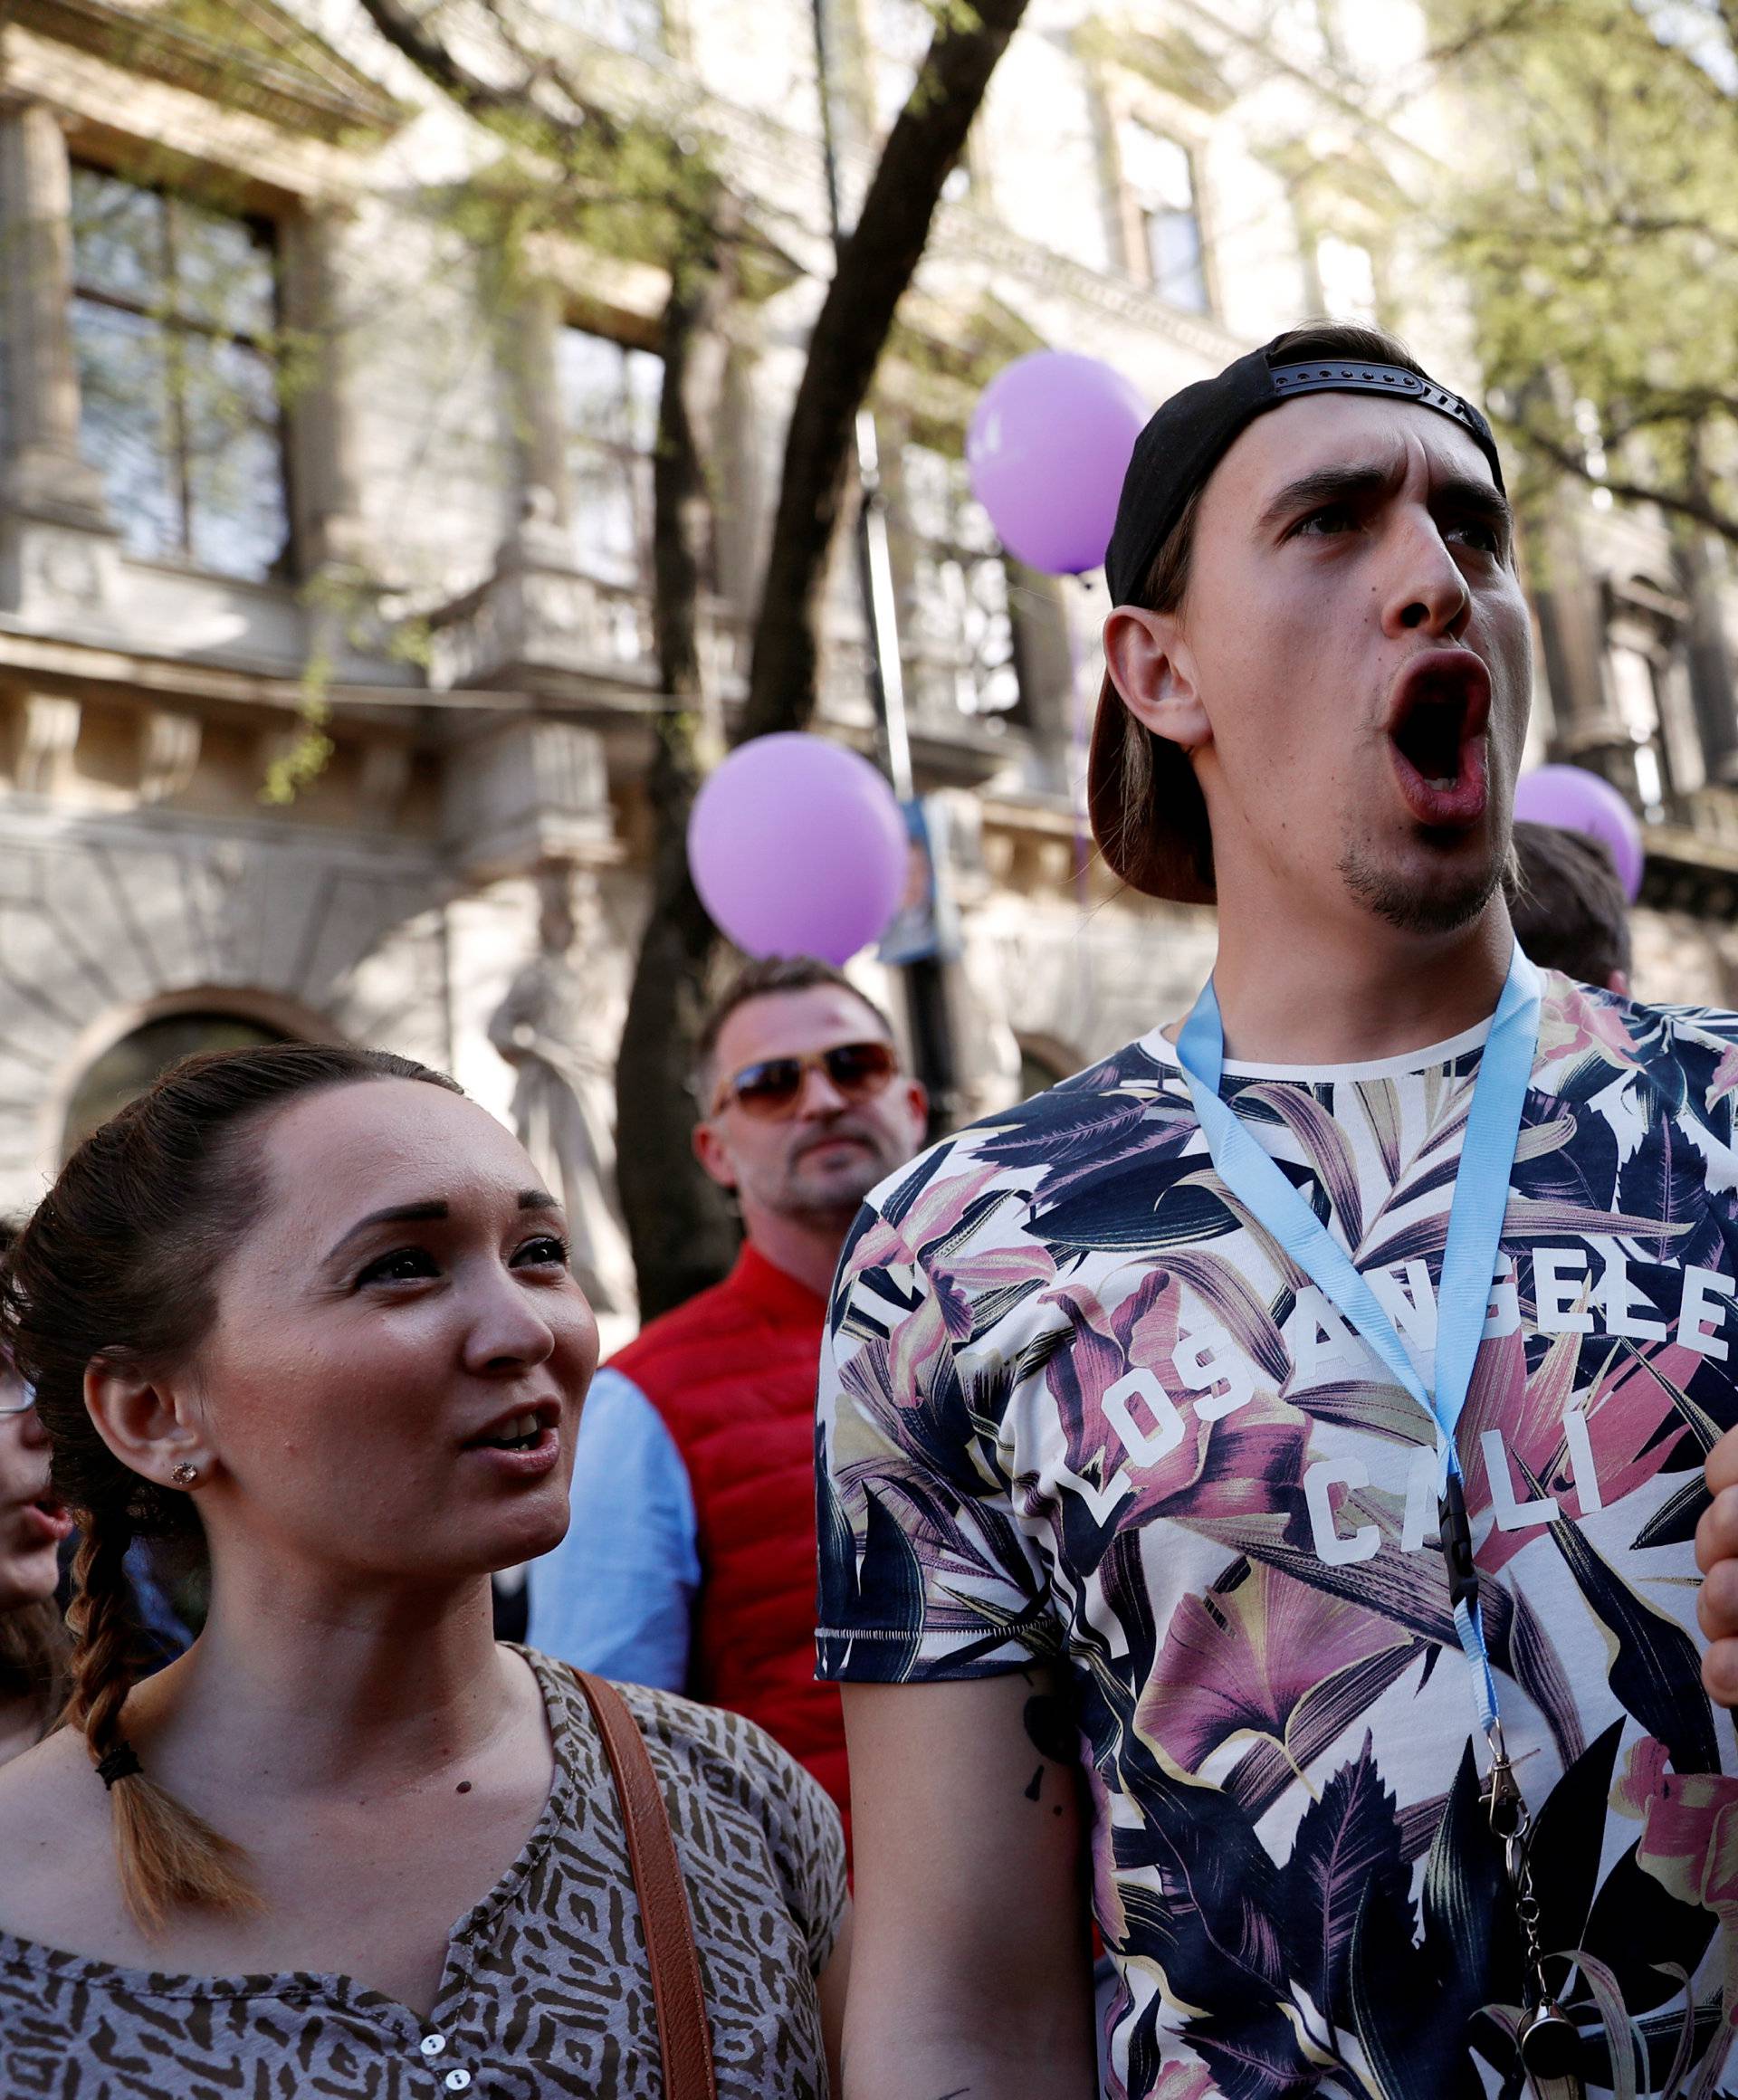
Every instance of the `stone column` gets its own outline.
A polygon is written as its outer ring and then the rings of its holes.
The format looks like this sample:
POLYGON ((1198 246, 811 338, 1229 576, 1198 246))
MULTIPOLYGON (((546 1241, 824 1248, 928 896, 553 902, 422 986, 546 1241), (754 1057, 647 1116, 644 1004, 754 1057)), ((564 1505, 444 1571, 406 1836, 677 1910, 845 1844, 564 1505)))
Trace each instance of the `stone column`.
POLYGON ((1685 649, 1695 722, 1708 779, 1728 786, 1738 784, 1738 682, 1724 623, 1723 584, 1730 565, 1700 530, 1681 532, 1676 549, 1677 572, 1689 606, 1685 649))
POLYGON ((1554 718, 1547 753, 1552 760, 1580 763, 1601 773, 1634 800, 1640 797, 1633 737, 1617 705, 1609 655, 1613 607, 1609 582, 1599 574, 1578 520, 1566 503, 1533 544, 1533 590, 1554 718))
POLYGON ((39 102, 0 102, 0 234, 5 273, 0 279, 0 313, 4 313, 5 389, 5 497, 12 509, 72 525, 102 529, 107 521, 100 477, 81 456, 79 387, 70 312, 72 282, 70 164, 64 136, 55 114, 39 102))
POLYGON ((453 746, 446 758, 444 801, 445 841, 463 880, 473 886, 527 873, 548 863, 603 864, 617 854, 604 741, 598 731, 546 715, 484 724, 478 734, 453 746))
POLYGON ((568 434, 559 388, 558 339, 561 323, 560 296, 552 284, 529 286, 517 303, 512 338, 507 351, 519 464, 520 516, 502 552, 503 563, 563 568, 572 567, 572 489, 567 461, 568 434))
POLYGON ((308 577, 335 568, 352 570, 365 568, 360 498, 350 387, 348 328, 339 249, 350 215, 339 206, 291 215, 282 224, 280 251, 285 312, 291 329, 316 346, 311 374, 288 410, 295 539, 301 572, 308 577))

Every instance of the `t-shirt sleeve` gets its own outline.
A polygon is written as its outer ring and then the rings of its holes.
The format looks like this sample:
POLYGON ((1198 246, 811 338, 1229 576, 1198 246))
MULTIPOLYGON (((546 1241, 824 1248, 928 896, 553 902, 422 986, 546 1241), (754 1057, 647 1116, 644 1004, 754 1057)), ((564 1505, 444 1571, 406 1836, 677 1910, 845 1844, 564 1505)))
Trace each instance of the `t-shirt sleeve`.
POLYGON ((1004 1462, 998 1411, 1010 1385, 1000 1365, 961 1361, 948 1314, 964 1297, 936 1274, 883 1211, 862 1212, 842 1259, 822 1355, 817 1407, 817 1675, 827 1680, 871 1682, 942 1681, 1005 1673, 1055 1656, 1059 1641, 1046 1570, 1031 1538, 1017 1520, 1016 1495, 1004 1462))

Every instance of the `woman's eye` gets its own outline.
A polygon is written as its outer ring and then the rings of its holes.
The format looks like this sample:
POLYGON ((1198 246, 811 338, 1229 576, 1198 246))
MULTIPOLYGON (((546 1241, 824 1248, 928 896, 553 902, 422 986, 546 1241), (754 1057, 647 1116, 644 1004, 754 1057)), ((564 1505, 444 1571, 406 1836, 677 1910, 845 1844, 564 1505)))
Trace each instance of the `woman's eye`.
POLYGON ((357 1288, 371 1284, 424 1280, 438 1274, 438 1266, 431 1254, 424 1248, 407 1247, 396 1250, 369 1263, 356 1278, 357 1288))
POLYGON ((528 1242, 519 1249, 514 1257, 514 1266, 549 1265, 566 1267, 569 1252, 568 1244, 558 1236, 543 1234, 528 1242))

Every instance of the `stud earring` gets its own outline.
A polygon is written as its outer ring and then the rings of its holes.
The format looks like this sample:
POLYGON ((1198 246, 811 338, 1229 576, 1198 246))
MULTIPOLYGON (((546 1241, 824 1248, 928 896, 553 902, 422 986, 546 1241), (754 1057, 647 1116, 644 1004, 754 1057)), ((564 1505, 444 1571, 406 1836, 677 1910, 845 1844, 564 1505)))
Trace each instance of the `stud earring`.
POLYGON ((189 1487, 196 1482, 199 1476, 197 1465, 183 1460, 171 1470, 170 1480, 179 1486, 189 1487))

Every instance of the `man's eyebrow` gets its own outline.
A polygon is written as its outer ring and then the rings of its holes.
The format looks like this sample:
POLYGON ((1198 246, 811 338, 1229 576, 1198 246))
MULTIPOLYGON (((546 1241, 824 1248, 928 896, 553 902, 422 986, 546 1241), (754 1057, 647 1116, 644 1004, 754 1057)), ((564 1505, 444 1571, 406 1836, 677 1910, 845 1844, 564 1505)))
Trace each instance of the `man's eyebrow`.
POLYGON ((1258 530, 1270 528, 1299 511, 1337 501, 1351 501, 1378 495, 1393 486, 1404 470, 1403 458, 1391 466, 1370 464, 1336 464, 1318 468, 1287 483, 1266 506, 1257 520, 1258 530))
MULTIPOLYGON (((1366 500, 1384 493, 1399 478, 1393 470, 1371 464, 1339 464, 1316 469, 1285 485, 1269 503, 1257 520, 1258 530, 1268 530, 1299 512, 1337 502, 1366 500)), ((1494 485, 1466 475, 1447 474, 1433 482, 1429 495, 1429 506, 1475 514, 1506 531, 1513 527, 1513 510, 1504 495, 1494 485)))
POLYGON ((1513 510, 1504 495, 1492 484, 1468 476, 1450 475, 1445 477, 1433 488, 1430 500, 1433 506, 1447 507, 1475 514, 1507 530, 1513 524, 1513 510))

